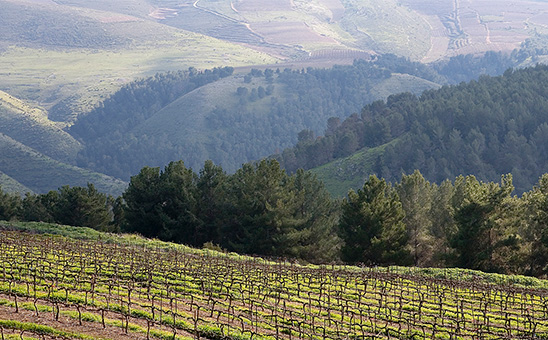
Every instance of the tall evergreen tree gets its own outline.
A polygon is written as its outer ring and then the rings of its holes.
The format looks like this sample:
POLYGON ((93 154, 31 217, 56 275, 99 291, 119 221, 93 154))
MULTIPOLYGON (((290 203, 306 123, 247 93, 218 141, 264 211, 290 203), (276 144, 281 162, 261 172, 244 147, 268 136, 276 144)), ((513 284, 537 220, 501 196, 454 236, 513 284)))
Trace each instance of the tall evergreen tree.
POLYGON ((328 262, 337 259, 340 248, 340 239, 335 231, 339 216, 337 203, 332 201, 322 182, 318 180, 316 176, 309 172, 299 169, 292 177, 290 190, 294 192, 295 198, 292 209, 293 219, 295 223, 287 224, 277 239, 277 243, 281 245, 278 251, 280 255, 303 259, 312 262, 328 262))
POLYGON ((432 204, 432 198, 433 190, 431 185, 417 169, 412 175, 403 175, 401 181, 396 187, 405 215, 404 222, 407 228, 409 239, 409 245, 413 260, 414 265, 419 266, 432 265, 432 254, 435 242, 432 233, 432 223, 430 212, 432 204))
POLYGON ((397 193, 385 180, 372 175, 365 183, 362 189, 359 189, 357 193, 351 190, 342 205, 342 214, 339 226, 340 235, 344 243, 342 250, 342 259, 347 262, 362 262, 369 265, 386 264, 409 264, 411 260, 409 252, 406 248, 408 237, 403 219, 405 215, 397 193))
POLYGON ((525 208, 521 211, 526 217, 526 224, 523 233, 524 238, 527 243, 527 251, 525 265, 526 269, 524 274, 537 276, 548 275, 548 174, 544 174, 539 180, 538 184, 529 192, 525 193, 522 198, 525 208))
POLYGON ((4 192, 0 185, 0 220, 9 220, 16 217, 21 204, 21 200, 19 196, 10 193, 4 192))
POLYGON ((200 245, 206 242, 212 242, 216 244, 220 244, 220 229, 224 215, 222 204, 226 196, 224 189, 228 176, 220 166, 216 166, 212 161, 206 161, 203 167, 200 171, 197 183, 197 191, 196 204, 197 210, 196 214, 199 220, 195 232, 193 244, 200 245))
POLYGON ((278 162, 274 160, 263 160, 256 164, 245 163, 230 179, 227 184, 227 199, 225 203, 225 209, 227 216, 222 229, 223 238, 222 243, 231 249, 244 253, 250 254, 277 255, 280 245, 276 240, 284 228, 293 223, 291 209, 295 198, 288 185, 289 177, 280 167, 278 162))
POLYGON ((158 237, 164 240, 179 242, 187 244, 193 244, 195 232, 195 228, 198 223, 196 216, 196 185, 197 177, 192 170, 185 167, 183 160, 169 163, 162 172, 157 168, 144 167, 138 175, 131 177, 129 186, 123 196, 126 203, 124 212, 126 222, 124 227, 126 231, 138 232, 148 237, 158 237))
POLYGON ((183 161, 176 161, 168 164, 160 175, 160 191, 161 207, 159 207, 159 215, 161 224, 165 234, 163 235, 166 239, 190 245, 199 246, 203 244, 198 241, 196 237, 196 227, 200 224, 196 214, 197 176, 191 169, 186 168, 183 161))
POLYGON ((87 187, 74 187, 64 186, 60 188, 57 200, 54 207, 53 216, 55 222, 68 225, 75 226, 89 227, 100 230, 107 230, 113 219, 109 197, 106 194, 98 192, 92 183, 88 183, 87 187))
POLYGON ((492 260, 496 249, 509 244, 514 238, 504 234, 500 227, 497 217, 501 216, 505 201, 510 198, 513 188, 511 175, 502 176, 501 184, 492 183, 481 183, 472 176, 468 177, 468 183, 462 205, 456 210, 455 219, 458 229, 451 241, 452 245, 457 251, 457 265, 460 267, 488 271, 498 271, 497 264, 492 260))
POLYGON ((145 167, 136 175, 131 177, 128 187, 124 193, 123 198, 125 202, 124 211, 124 223, 122 227, 123 231, 139 233, 147 237, 161 237, 167 233, 159 218, 162 204, 160 197, 160 168, 145 167))

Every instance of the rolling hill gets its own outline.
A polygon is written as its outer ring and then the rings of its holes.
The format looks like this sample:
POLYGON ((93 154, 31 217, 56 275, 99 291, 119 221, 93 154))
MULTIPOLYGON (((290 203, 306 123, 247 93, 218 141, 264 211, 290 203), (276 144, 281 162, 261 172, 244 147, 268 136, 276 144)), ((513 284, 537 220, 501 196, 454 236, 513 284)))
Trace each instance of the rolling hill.
POLYGON ((75 164, 76 156, 81 147, 80 143, 77 141, 65 131, 61 129, 62 124, 57 124, 49 119, 46 111, 40 108, 35 108, 31 107, 25 102, 13 97, 0 90, 0 132, 24 144, 49 157, 65 162, 75 164))
MULTIPOLYGON (((460 79, 446 74, 434 63, 428 66, 437 71, 437 78, 415 72, 416 64, 405 70, 383 65, 393 76, 358 85, 352 100, 316 90, 304 95, 295 86, 256 77, 247 83, 244 75, 252 69, 272 69, 302 71, 339 64, 350 65, 358 58, 376 62, 385 53, 393 53, 417 61, 436 61, 466 52, 478 54, 488 50, 511 51, 525 41, 530 51, 535 51, 527 62, 533 63, 544 60, 548 16, 542 4, 528 2, 517 15, 510 1, 502 1, 495 9, 478 0, 465 2, 335 0, 291 1, 239 0, 160 1, 154 0, 93 1, 77 0, 0 0, 0 49, 1 133, 39 153, 62 164, 78 165, 126 179, 145 165, 163 165, 172 160, 182 158, 194 168, 200 168, 205 159, 212 159, 233 171, 244 162, 262 157, 294 144, 303 129, 313 130, 316 135, 324 133, 328 117, 345 118, 373 100, 404 91, 416 93, 460 79), (168 71, 195 69, 200 71, 226 65, 236 68, 233 77, 195 90, 147 113, 148 118, 124 132, 101 140, 66 134, 77 120, 100 107, 115 93, 131 82, 168 71), (240 87, 247 95, 236 94, 240 87)), ((482 73, 495 74, 488 66, 468 69, 461 79, 467 80, 482 73)), ((24 185, 29 181, 19 177, 24 185)))
MULTIPOLYGON (((124 89, 105 102, 104 106, 76 122, 69 131, 86 145, 79 154, 78 165, 127 180, 145 166, 161 166, 175 159, 183 159, 188 166, 198 170, 207 159, 223 166, 226 171, 233 172, 244 163, 262 158, 276 151, 290 146, 296 142, 301 131, 309 130, 319 135, 325 131, 328 117, 337 117, 342 119, 360 110, 363 105, 376 99, 384 98, 392 92, 411 91, 418 94, 424 90, 440 87, 435 81, 443 78, 434 72, 429 73, 409 66, 408 74, 392 74, 392 70, 412 63, 402 58, 379 57, 377 61, 371 62, 360 61, 353 64, 325 69, 309 68, 305 70, 253 69, 248 75, 236 74, 219 79, 176 95, 154 93, 153 88, 177 88, 176 84, 166 79, 165 83, 157 83, 161 77, 149 78, 128 87, 138 87, 140 91, 124 89), (141 98, 148 98, 149 103, 156 103, 161 96, 169 99, 142 112, 141 98), (132 108, 127 114, 120 113, 123 107, 132 108)), ((195 77, 208 75, 204 73, 195 77)))

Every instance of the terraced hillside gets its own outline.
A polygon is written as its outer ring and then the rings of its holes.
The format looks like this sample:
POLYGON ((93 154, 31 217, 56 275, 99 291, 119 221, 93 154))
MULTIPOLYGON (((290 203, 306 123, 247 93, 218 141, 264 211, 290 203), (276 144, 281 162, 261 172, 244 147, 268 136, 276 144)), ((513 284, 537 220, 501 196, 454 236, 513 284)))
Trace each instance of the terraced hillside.
POLYGON ((91 338, 116 339, 197 339, 336 339, 359 338, 394 339, 499 339, 504 338, 540 339, 548 337, 548 282, 531 278, 500 276, 460 270, 343 267, 334 265, 306 266, 201 250, 133 237, 102 234, 86 229, 37 224, 4 225, 0 235, 0 260, 3 269, 0 273, 0 328, 3 336, 82 339, 91 338), (25 229, 34 233, 22 232, 15 229, 25 229), (40 230, 49 234, 36 234, 40 230))

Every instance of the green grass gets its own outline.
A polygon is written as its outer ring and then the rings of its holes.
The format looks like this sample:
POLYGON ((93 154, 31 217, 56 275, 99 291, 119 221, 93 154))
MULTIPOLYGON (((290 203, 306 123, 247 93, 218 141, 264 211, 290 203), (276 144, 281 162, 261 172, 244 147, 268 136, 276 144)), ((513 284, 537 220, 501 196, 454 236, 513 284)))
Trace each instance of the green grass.
POLYGON ((33 191, 7 175, 1 172, 0 173, 0 183, 2 191, 12 193, 19 193, 19 194, 28 192, 32 193, 33 191))
POLYGON ((388 96, 399 93, 408 92, 419 95, 426 90, 436 89, 441 87, 441 85, 424 79, 406 74, 393 73, 391 77, 374 86, 371 91, 376 98, 383 99, 385 100, 388 96))
POLYGON ((90 340, 94 339, 93 337, 85 334, 83 334, 68 332, 56 329, 52 327, 44 325, 28 322, 21 322, 13 320, 0 320, 0 326, 4 328, 22 331, 26 331, 35 334, 74 339, 90 340))
POLYGON ((360 0, 341 0, 347 11, 341 21, 341 26, 354 37, 355 43, 363 49, 370 49, 382 53, 392 53, 408 57, 418 61, 424 57, 430 48, 430 36, 429 25, 421 16, 405 7, 398 4, 396 0, 382 1, 360 0))
POLYGON ((375 148, 364 148, 347 157, 339 159, 310 170, 313 173, 323 182, 326 188, 333 197, 345 197, 350 189, 356 190, 361 188, 368 175, 373 173, 373 167, 378 157, 383 153, 386 146, 397 143, 397 138, 389 143, 375 148))
POLYGON ((20 4, 10 4, 0 15, 6 19, 0 22, 0 27, 5 33, 6 49, 0 56, 0 88, 17 97, 31 100, 42 105, 48 109, 62 100, 70 99, 76 115, 88 110, 122 85, 136 78, 172 70, 186 69, 191 66, 201 69, 230 65, 239 66, 274 63, 279 59, 246 47, 153 22, 148 15, 149 6, 140 6, 138 0, 133 0, 133 6, 114 6, 110 3, 95 3, 91 6, 113 11, 102 11, 86 8, 87 3, 70 3, 85 8, 52 6, 38 7, 28 6, 23 9, 20 4), (36 38, 26 34, 23 19, 37 23, 36 38), (141 14, 136 17, 126 16, 138 14, 123 7, 132 7, 141 14))
POLYGON ((0 55, 0 71, 0 83, 10 94, 52 106, 62 99, 75 98, 74 108, 81 112, 87 111, 130 80, 171 70, 186 69, 191 66, 203 69, 227 65, 238 66, 259 63, 271 63, 276 60, 263 54, 203 36, 183 34, 179 37, 175 36, 171 41, 158 42, 157 44, 143 45, 116 51, 84 50, 70 51, 52 51, 37 49, 15 47, 0 55))

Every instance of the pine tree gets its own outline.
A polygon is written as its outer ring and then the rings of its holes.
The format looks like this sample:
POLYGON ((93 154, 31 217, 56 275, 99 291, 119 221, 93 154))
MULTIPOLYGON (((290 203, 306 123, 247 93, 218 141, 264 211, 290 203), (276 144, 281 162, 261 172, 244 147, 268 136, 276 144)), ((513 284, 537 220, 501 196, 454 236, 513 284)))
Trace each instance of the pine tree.
POLYGON ((396 187, 405 215, 404 222, 407 228, 409 239, 409 245, 415 266, 419 266, 432 265, 433 250, 435 241, 431 230, 433 224, 429 213, 431 209, 433 189, 430 183, 426 181, 420 172, 417 170, 411 175, 403 175, 401 181, 396 187))
POLYGON ((358 192, 350 191, 347 198, 343 201, 341 221, 339 225, 340 235, 345 244, 342 249, 342 259, 347 262, 362 262, 369 265, 386 264, 408 264, 411 259, 406 246, 408 238, 405 225, 403 221, 405 215, 397 193, 384 179, 380 180, 372 174, 358 192))
POLYGON ((497 265, 493 259, 493 254, 497 248, 508 245, 515 239, 512 235, 505 235, 497 219, 502 213, 505 201, 510 198, 513 188, 511 175, 502 176, 501 184, 492 183, 481 183, 472 176, 467 177, 467 185, 462 205, 456 211, 454 216, 458 229, 451 242, 457 253, 457 263, 458 267, 489 271, 498 271, 497 265))

